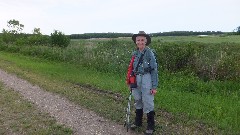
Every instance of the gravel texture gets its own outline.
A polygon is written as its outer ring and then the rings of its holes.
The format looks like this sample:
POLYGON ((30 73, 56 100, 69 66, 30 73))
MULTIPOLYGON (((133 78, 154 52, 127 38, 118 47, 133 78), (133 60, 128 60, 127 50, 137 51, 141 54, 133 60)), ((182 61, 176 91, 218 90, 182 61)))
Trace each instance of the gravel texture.
POLYGON ((84 108, 71 102, 65 98, 49 92, 44 91, 44 90, 37 86, 33 85, 27 81, 19 78, 14 75, 9 74, 4 71, 0 69, 0 81, 2 81, 6 87, 10 88, 18 92, 26 99, 31 102, 35 104, 39 110, 49 113, 49 115, 56 119, 58 123, 66 125, 74 130, 74 134, 81 135, 130 135, 136 133, 131 132, 127 132, 123 125, 119 125, 111 121, 105 119, 99 116, 94 112, 84 108))

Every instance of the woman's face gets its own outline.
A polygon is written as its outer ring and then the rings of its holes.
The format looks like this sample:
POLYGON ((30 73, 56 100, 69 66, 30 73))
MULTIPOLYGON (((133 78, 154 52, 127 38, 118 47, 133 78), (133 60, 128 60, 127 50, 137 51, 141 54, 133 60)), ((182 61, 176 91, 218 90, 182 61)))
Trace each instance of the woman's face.
POLYGON ((142 36, 137 36, 136 39, 136 43, 137 47, 141 50, 145 48, 147 41, 146 37, 142 36))

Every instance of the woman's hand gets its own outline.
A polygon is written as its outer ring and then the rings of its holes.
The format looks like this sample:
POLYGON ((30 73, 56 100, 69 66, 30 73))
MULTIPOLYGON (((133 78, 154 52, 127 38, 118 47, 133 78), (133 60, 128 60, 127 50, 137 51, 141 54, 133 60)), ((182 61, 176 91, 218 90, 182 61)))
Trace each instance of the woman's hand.
POLYGON ((157 92, 157 90, 155 89, 153 89, 149 92, 153 95, 155 95, 157 92))

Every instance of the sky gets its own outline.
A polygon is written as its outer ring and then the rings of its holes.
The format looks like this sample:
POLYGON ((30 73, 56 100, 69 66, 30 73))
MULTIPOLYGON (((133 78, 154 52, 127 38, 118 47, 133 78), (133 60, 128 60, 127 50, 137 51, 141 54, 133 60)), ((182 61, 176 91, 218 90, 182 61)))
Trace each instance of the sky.
POLYGON ((214 31, 231 32, 240 25, 240 0, 0 0, 0 30, 2 31, 3 28, 7 29, 7 21, 14 19, 17 20, 24 25, 23 33, 32 33, 34 28, 40 28, 41 33, 49 35, 51 33, 55 30, 58 30, 66 34, 74 34, 111 32, 124 33, 138 33, 138 31, 144 31, 147 33, 166 32, 173 31, 214 31))

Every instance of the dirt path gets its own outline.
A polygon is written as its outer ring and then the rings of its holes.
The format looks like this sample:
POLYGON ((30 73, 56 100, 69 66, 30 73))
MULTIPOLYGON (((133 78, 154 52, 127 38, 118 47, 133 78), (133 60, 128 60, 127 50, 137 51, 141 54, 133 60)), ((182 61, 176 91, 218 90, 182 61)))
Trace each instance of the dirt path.
POLYGON ((59 96, 55 94, 47 92, 43 90, 38 86, 34 86, 27 81, 16 77, 15 75, 11 75, 0 69, 0 81, 4 83, 7 87, 13 89, 18 92, 26 99, 35 104, 40 110, 48 113, 56 119, 60 123, 72 128, 74 130, 74 134, 81 135, 128 135, 135 134, 130 132, 126 132, 126 129, 122 126, 101 117, 89 110, 85 109, 78 105, 76 105, 65 98, 59 96))

